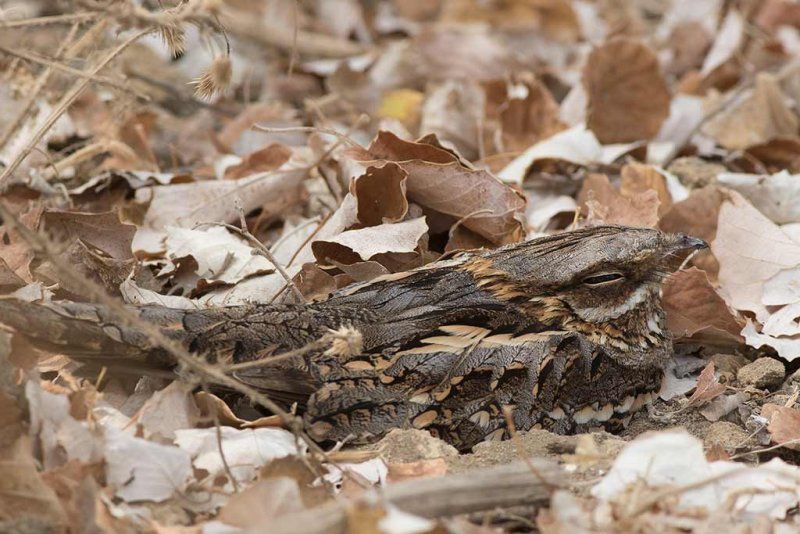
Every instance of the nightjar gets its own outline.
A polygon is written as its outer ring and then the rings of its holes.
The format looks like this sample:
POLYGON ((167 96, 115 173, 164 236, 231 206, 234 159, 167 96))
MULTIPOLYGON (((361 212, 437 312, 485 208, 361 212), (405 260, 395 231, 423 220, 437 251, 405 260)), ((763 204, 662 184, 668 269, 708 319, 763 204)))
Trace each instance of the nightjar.
MULTIPOLYGON (((707 246, 701 239, 649 229, 598 225, 487 251, 471 251, 410 271, 389 275, 341 289, 322 301, 301 305, 251 305, 201 310, 180 310, 154 306, 139 307, 139 317, 158 325, 164 332, 211 360, 241 362, 263 358, 265 364, 234 372, 235 377, 287 405, 297 403, 312 437, 321 442, 362 442, 378 438, 392 428, 422 428, 465 451, 480 441, 509 438, 504 406, 510 408, 516 429, 546 428, 558 433, 571 433, 592 425, 622 423, 658 393, 664 367, 672 354, 672 345, 660 299, 661 280, 679 266, 689 251, 707 246), (302 347, 331 331, 348 326, 360 332, 361 350, 354 354, 323 348, 270 363, 269 357, 302 347)), ((97 305, 65 302, 28 303, 4 297, 0 301, 0 320, 39 344, 97 366, 135 365, 141 370, 170 367, 173 361, 141 332, 116 324, 106 309, 97 305)))

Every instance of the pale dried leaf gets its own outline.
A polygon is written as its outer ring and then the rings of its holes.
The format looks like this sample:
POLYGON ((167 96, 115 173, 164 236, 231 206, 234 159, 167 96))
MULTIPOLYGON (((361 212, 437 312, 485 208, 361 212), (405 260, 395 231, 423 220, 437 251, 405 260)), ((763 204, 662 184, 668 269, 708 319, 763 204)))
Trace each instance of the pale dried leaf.
POLYGON ((720 262, 719 280, 723 296, 734 309, 755 312, 759 321, 765 322, 769 314, 763 302, 763 289, 765 282, 782 270, 792 268, 800 264, 800 246, 757 210, 738 193, 730 192, 729 197, 721 206, 716 237, 711 244, 712 251, 720 262))
POLYGON ((161 502, 184 490, 192 474, 191 458, 188 452, 177 447, 150 442, 108 427, 105 438, 106 481, 118 497, 128 502, 147 501, 161 502))
POLYGON ((712 400, 725 392, 727 386, 719 383, 715 375, 715 365, 711 360, 703 370, 698 378, 696 388, 694 392, 688 401, 687 406, 700 406, 712 400))
POLYGON ((377 255, 390 252, 397 253, 408 253, 416 251, 420 238, 429 230, 424 217, 393 224, 386 224, 354 230, 345 231, 334 237, 326 240, 318 240, 313 243, 312 247, 319 263, 326 264, 331 260, 347 264, 368 260, 377 255))

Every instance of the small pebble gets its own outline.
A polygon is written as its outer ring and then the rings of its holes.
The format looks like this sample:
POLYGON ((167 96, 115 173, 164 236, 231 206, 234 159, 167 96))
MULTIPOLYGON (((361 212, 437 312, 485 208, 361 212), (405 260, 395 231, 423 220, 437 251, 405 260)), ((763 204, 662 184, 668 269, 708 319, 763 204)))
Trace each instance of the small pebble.
POLYGON ((730 452, 747 444, 749 437, 749 433, 744 429, 734 423, 723 421, 717 421, 708 427, 704 439, 705 445, 709 447, 718 445, 730 452))
POLYGON ((775 359, 767 357, 762 357, 740 368, 737 374, 737 378, 740 383, 745 386, 749 385, 761 389, 770 389, 779 387, 783 381, 785 376, 785 367, 783 363, 775 359))

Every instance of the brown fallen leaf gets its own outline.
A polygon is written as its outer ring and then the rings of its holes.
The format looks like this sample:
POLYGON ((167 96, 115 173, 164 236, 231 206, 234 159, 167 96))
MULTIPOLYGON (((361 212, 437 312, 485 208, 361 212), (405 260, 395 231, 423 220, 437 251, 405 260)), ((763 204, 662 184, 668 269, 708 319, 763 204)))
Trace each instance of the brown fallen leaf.
POLYGON ((800 136, 778 136, 762 144, 752 145, 745 150, 745 154, 750 157, 736 160, 737 166, 742 167, 742 172, 755 173, 760 173, 765 170, 770 173, 775 173, 781 170, 786 170, 794 174, 800 173, 800 136), (760 166, 754 165, 752 161, 753 157, 760 166))
POLYGON ((103 251, 107 255, 118 260, 124 260, 132 258, 131 244, 136 230, 136 226, 121 222, 118 213, 112 211, 101 213, 90 213, 47 209, 42 216, 42 225, 61 242, 67 242, 73 239, 79 239, 86 244, 103 251))
POLYGON ((388 162, 382 166, 370 166, 363 175, 356 178, 352 183, 351 190, 357 201, 357 215, 360 222, 367 226, 373 226, 401 221, 406 215, 408 211, 408 201, 406 197, 406 181, 409 175, 401 166, 393 162, 388 162))
POLYGON ((292 280, 306 299, 311 301, 324 298, 332 292, 336 290, 337 286, 333 276, 321 269, 314 262, 308 262, 303 264, 301 270, 292 280))
POLYGON ((514 65, 512 51, 498 36, 487 31, 477 31, 473 28, 455 26, 441 27, 427 29, 416 36, 412 42, 412 50, 416 53, 414 57, 419 74, 431 80, 461 79, 482 80, 502 78, 511 71, 514 65))
MULTIPOLYGON (((0 227, 0 237, 3 251, 2 256, 3 260, 13 273, 27 283, 32 281, 29 265, 35 254, 28 244, 19 234, 16 230, 10 229, 6 224, 0 227)), ((34 230, 38 229, 41 217, 44 211, 44 207, 38 203, 30 203, 18 216, 21 223, 30 229, 34 230)))
POLYGON ((761 415, 769 420, 767 428, 772 436, 772 442, 778 444, 782 444, 795 450, 800 450, 800 410, 794 408, 768 403, 762 406, 761 415))
POLYGON ((233 495, 222 508, 217 519, 226 524, 241 528, 255 528, 259 530, 266 528, 275 518, 287 513, 298 512, 304 510, 297 482, 289 477, 261 479, 243 491, 233 495))
POLYGON ((441 19, 448 22, 487 24, 506 31, 529 32, 541 33, 548 38, 566 42, 572 41, 578 38, 581 30, 578 17, 570 2, 560 0, 512 1, 489 3, 479 0, 450 0, 445 3, 441 19))
POLYGON ((765 0, 760 3, 758 14, 754 22, 763 29, 769 32, 773 32, 781 26, 791 26, 800 27, 800 5, 790 0, 765 0))
POLYGON ((458 163, 436 164, 420 161, 406 161, 401 164, 409 174, 407 189, 409 199, 424 207, 463 221, 463 226, 484 237, 496 245, 518 242, 524 237, 524 215, 526 204, 525 196, 519 191, 508 186, 486 171, 466 169, 458 163))
POLYGON ((695 407, 700 406, 712 400, 725 392, 727 386, 719 383, 715 375, 715 366, 713 361, 710 361, 703 370, 698 378, 697 384, 694 392, 687 402, 686 407, 695 407))
POLYGON ((712 286, 705 272, 693 267, 672 274, 666 280, 662 289, 663 304, 667 315, 668 327, 676 338, 693 338, 717 345, 737 345, 744 341, 740 333, 745 323, 738 315, 731 311, 723 299, 712 286))
POLYGON ((225 179, 237 179, 257 173, 273 171, 278 169, 289 160, 292 154, 292 150, 280 143, 272 143, 263 148, 249 154, 239 164, 228 167, 225 171, 225 179))
POLYGON ((755 87, 744 97, 708 121, 702 129, 703 133, 713 138, 719 145, 731 150, 742 150, 754 145, 768 143, 771 139, 781 136, 797 135, 799 121, 787 103, 778 81, 775 76, 765 73, 759 73, 756 77, 755 87))
POLYGON ((621 170, 621 174, 620 193, 627 198, 632 198, 641 193, 651 190, 656 191, 659 200, 658 213, 660 217, 672 207, 672 198, 667 186, 666 177, 653 166, 635 162, 624 164, 621 170))
POLYGON ((636 40, 628 38, 616 38, 592 50, 586 61, 583 73, 583 82, 587 97, 587 125, 603 144, 624 143, 653 138, 669 114, 671 95, 661 73, 657 56, 648 46, 636 40))
POLYGON ((611 184, 607 176, 600 174, 590 174, 584 181, 577 200, 584 208, 588 221, 592 224, 618 224, 643 227, 655 227, 658 221, 658 194, 653 190, 632 194, 631 198, 627 198, 617 191, 611 184))
POLYGON ((565 129, 566 125, 559 119, 559 106, 545 85, 530 74, 517 75, 512 81, 504 80, 494 81, 484 84, 486 95, 486 103, 484 133, 484 146, 495 148, 491 152, 501 153, 510 152, 521 152, 531 146, 565 129))
POLYGON ((442 148, 426 143, 405 141, 388 132, 380 132, 367 150, 350 151, 348 156, 363 162, 381 159, 397 162, 409 175, 406 183, 408 199, 423 207, 451 217, 457 221, 462 219, 465 227, 486 238, 496 245, 519 241, 524 235, 523 223, 526 200, 522 193, 503 183, 487 171, 471 169, 462 164, 456 155, 442 148))

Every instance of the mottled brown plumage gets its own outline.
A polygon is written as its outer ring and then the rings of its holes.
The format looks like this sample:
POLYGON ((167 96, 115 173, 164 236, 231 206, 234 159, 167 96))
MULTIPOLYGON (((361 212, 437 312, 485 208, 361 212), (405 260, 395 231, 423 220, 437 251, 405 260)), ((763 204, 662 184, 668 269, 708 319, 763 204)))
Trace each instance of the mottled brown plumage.
MULTIPOLYGON (((679 265, 682 252, 706 246, 701 240, 649 229, 603 226, 567 232, 491 251, 469 252, 416 270, 390 275, 340 290, 323 301, 306 305, 256 305, 192 311, 143 306, 139 315, 211 359, 242 362, 299 348, 338 327, 352 326, 363 336, 363 351, 353 356, 320 351, 235 373, 236 378, 288 403, 299 402, 310 433, 317 441, 371 440, 396 427, 424 428, 464 450, 483 440, 509 437, 502 407, 512 407, 515 426, 521 430, 541 427, 565 434, 585 426, 622 420, 651 399, 659 389, 662 371, 673 350, 659 296, 661 279, 679 265)), ((142 367, 170 367, 171 359, 139 332, 117 326, 101 306, 62 302, 31 304, 0 298, 0 319, 32 338, 81 360, 99 363, 135 362, 142 367)))

